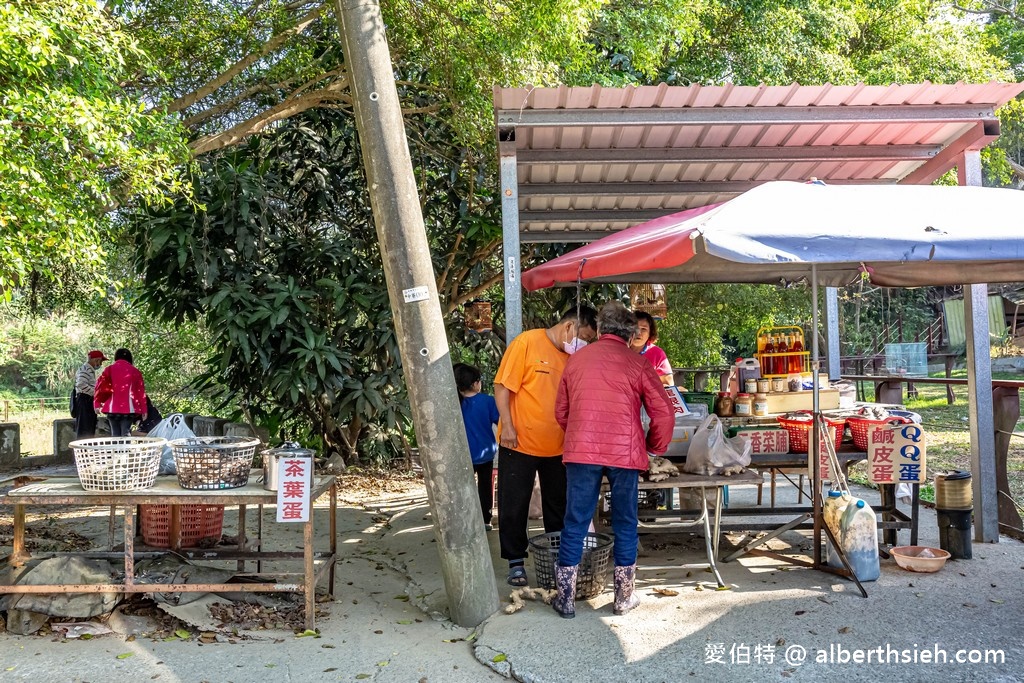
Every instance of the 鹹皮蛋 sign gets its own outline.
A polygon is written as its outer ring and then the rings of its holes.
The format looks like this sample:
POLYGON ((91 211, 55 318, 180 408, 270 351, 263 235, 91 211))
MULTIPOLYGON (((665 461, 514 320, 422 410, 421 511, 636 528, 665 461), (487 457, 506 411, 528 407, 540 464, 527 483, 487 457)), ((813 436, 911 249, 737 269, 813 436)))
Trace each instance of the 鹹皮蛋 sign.
POLYGON ((877 484, 914 483, 924 483, 926 479, 926 453, 924 432, 918 424, 881 425, 868 432, 869 480, 877 484))
POLYGON ((282 457, 278 462, 277 522, 305 522, 309 520, 312 476, 313 470, 313 459, 308 457, 282 457))

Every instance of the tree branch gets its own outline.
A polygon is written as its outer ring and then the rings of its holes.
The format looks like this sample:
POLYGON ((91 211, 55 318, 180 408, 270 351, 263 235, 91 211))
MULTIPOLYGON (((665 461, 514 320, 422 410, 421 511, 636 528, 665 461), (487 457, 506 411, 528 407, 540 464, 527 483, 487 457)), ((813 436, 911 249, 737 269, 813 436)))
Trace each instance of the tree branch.
POLYGON ((301 33, 320 16, 323 8, 317 7, 298 19, 295 25, 271 38, 258 51, 248 55, 231 66, 215 78, 199 88, 170 102, 167 106, 167 111, 176 112, 182 111, 215 92, 250 66, 276 50, 292 37, 301 33))
POLYGON ((348 86, 347 79, 340 79, 322 89, 310 92, 295 98, 289 98, 251 118, 238 124, 227 130, 198 138, 189 145, 196 156, 236 144, 247 137, 260 132, 273 123, 283 120, 307 110, 324 104, 342 101, 349 101, 348 95, 341 92, 348 86))
POLYGON ((502 280, 503 276, 502 272, 497 272, 489 278, 476 287, 466 292, 462 295, 455 299, 450 299, 447 306, 446 314, 451 314, 460 306, 473 299, 487 290, 498 282, 502 280))

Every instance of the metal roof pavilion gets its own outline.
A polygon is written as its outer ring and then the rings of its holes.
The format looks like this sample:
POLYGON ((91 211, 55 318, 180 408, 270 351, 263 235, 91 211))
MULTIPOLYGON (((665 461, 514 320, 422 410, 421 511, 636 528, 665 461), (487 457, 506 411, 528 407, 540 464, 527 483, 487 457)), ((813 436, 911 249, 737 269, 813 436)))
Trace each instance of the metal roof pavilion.
POLYGON ((506 227, 517 225, 521 242, 586 242, 632 225, 680 210, 725 201, 765 181, 821 179, 830 184, 928 184, 955 166, 965 152, 982 149, 999 135, 999 121, 994 111, 1024 90, 1024 84, 1004 83, 938 85, 926 82, 906 85, 672 86, 626 87, 493 88, 502 170, 502 190, 505 200, 515 197, 515 221, 505 205, 506 227))
MULTIPOLYGON (((504 278, 507 340, 522 331, 521 242, 587 242, 661 216, 730 199, 765 181, 819 179, 829 184, 928 184, 956 166, 960 185, 982 185, 980 150, 1000 135, 996 109, 1024 91, 1024 83, 942 84, 925 83, 904 85, 798 86, 702 86, 494 88, 493 97, 498 137, 504 247, 504 278)), ((972 396, 970 425, 975 496, 978 506, 975 518, 976 541, 998 540, 993 409, 987 322, 987 284, 965 286, 969 389, 972 396)), ((829 369, 838 368, 838 305, 835 289, 826 295, 829 369)))

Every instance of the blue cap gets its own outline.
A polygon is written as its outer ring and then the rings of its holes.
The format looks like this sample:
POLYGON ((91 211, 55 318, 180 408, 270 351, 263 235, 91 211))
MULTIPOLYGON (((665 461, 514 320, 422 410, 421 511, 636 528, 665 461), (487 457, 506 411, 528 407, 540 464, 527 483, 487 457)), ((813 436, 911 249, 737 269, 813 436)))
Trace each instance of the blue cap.
POLYGON ((835 490, 830 490, 828 493, 828 497, 832 498, 835 497, 839 497, 843 494, 839 491, 835 490))
POLYGON ((859 509, 864 507, 865 506, 865 502, 862 500, 858 500, 856 504, 856 507, 859 509))

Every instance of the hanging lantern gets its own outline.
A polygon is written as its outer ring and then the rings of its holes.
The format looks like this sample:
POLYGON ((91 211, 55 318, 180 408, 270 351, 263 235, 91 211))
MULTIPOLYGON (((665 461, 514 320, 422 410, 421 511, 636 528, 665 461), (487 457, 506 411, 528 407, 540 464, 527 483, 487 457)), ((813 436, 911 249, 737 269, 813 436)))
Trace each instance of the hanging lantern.
POLYGON ((465 327, 469 330, 479 333, 492 331, 491 303, 477 300, 470 303, 465 306, 464 311, 465 327))
POLYGON ((630 299, 634 310, 646 312, 656 319, 661 320, 667 316, 666 286, 659 284, 634 284, 629 286, 630 299))

